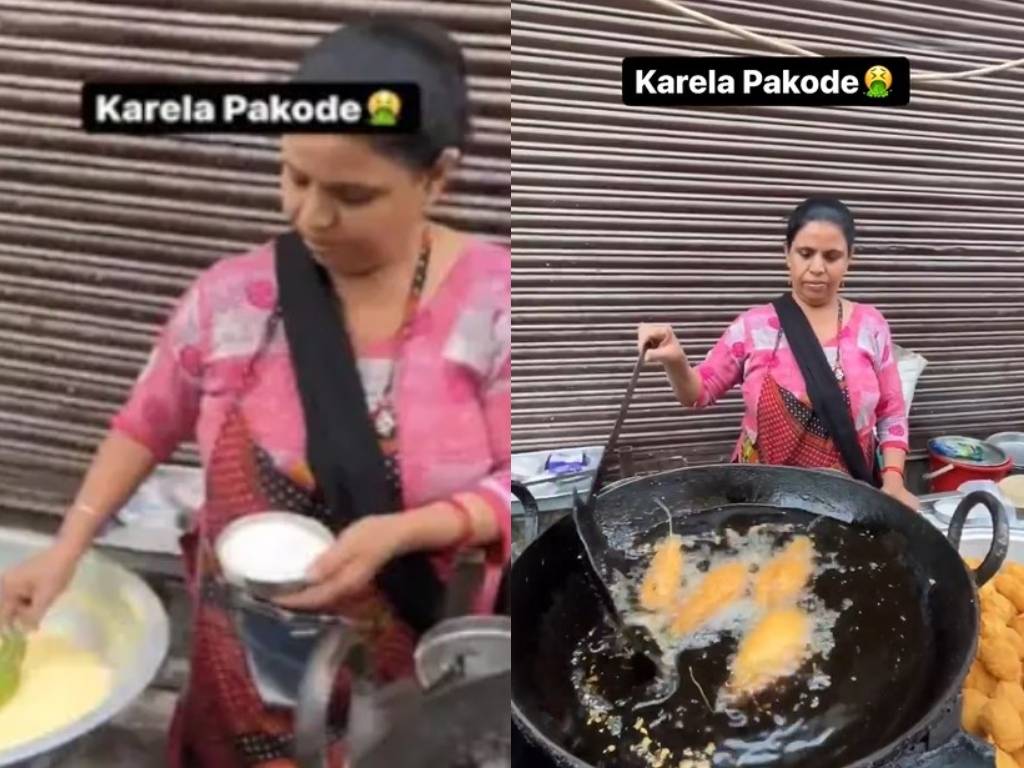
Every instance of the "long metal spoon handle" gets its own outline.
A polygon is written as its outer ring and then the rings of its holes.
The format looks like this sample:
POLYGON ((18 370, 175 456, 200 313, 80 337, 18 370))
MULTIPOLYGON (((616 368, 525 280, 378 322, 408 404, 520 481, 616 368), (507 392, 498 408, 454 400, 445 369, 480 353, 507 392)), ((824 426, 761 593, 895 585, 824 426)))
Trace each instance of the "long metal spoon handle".
POLYGON ((636 361, 624 396, 621 405, 618 416, 606 443, 596 473, 595 480, 591 487, 587 504, 589 507, 599 489, 604 469, 611 454, 615 449, 632 400, 641 369, 644 363, 646 352, 653 345, 649 342, 641 349, 636 361))

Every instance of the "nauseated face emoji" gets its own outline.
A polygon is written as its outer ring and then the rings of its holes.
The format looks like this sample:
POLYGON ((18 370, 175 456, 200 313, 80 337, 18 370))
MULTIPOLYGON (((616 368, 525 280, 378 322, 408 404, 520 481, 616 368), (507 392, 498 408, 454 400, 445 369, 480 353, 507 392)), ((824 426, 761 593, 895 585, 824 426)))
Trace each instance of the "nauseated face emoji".
POLYGON ((379 126, 394 126, 401 111, 401 101, 398 95, 388 90, 379 90, 371 95, 367 105, 371 116, 369 124, 379 126))
POLYGON ((878 98, 883 98, 889 96, 889 89, 892 84, 892 77, 890 72, 885 66, 877 65, 870 68, 865 75, 865 82, 868 88, 867 96, 878 98))

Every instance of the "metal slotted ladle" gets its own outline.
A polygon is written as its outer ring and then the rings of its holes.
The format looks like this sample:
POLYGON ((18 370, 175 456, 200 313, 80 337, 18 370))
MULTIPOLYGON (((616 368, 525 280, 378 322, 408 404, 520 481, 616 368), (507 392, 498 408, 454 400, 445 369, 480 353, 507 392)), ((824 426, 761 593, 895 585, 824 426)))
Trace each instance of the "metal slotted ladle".
POLYGON ((606 461, 616 447, 650 342, 641 349, 633 369, 618 415, 603 452, 590 493, 584 502, 574 490, 573 519, 577 533, 583 545, 593 582, 610 615, 633 652, 631 664, 637 685, 645 690, 638 708, 660 704, 672 696, 677 689, 680 681, 678 669, 662 660, 661 648, 647 629, 624 621, 621 607, 614 597, 612 585, 626 577, 633 557, 617 545, 616 520, 605 510, 600 510, 597 497, 606 461))

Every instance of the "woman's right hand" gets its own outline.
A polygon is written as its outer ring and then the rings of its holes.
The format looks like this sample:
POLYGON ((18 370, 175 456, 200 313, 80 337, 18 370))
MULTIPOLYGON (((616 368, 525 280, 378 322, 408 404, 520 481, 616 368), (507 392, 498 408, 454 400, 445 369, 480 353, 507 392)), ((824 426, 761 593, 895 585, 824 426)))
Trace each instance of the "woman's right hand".
POLYGON ((638 329, 638 351, 648 348, 645 358, 645 362, 659 362, 663 364, 680 363, 686 363, 686 356, 671 326, 666 324, 657 324, 641 323, 638 329))
POLYGON ((36 629, 51 606, 67 587, 75 573, 79 557, 75 552, 56 543, 18 565, 12 567, 0 575, 0 628, 16 624, 27 631, 36 629))

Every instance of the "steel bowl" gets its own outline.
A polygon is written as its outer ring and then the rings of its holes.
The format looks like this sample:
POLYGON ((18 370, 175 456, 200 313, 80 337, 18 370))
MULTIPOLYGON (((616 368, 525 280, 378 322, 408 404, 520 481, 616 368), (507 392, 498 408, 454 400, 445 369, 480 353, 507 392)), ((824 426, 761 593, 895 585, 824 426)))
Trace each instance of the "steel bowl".
MULTIPOLYGON (((61 749, 109 721, 131 704, 152 682, 166 657, 169 647, 169 623, 163 605, 142 579, 99 553, 91 552, 84 556, 68 589, 54 605, 43 621, 42 630, 68 637, 79 646, 98 655, 113 671, 112 689, 100 705, 83 717, 44 736, 0 752, 0 766, 12 766, 38 758, 61 749)), ((51 537, 19 530, 0 528, 0 573, 52 544, 51 537)))
POLYGON ((1011 458, 1017 470, 1024 470, 1024 433, 1020 432, 1000 432, 989 437, 986 441, 999 447, 1011 458))
POLYGON ((301 591, 310 585, 305 578, 299 576, 281 580, 268 580, 256 578, 237 568, 224 557, 225 548, 232 539, 247 530, 270 522, 285 523, 310 532, 323 541, 325 550, 334 542, 334 536, 326 526, 309 517, 292 513, 271 511, 242 517, 228 525, 217 538, 214 547, 225 579, 228 583, 261 599, 267 600, 301 591))

